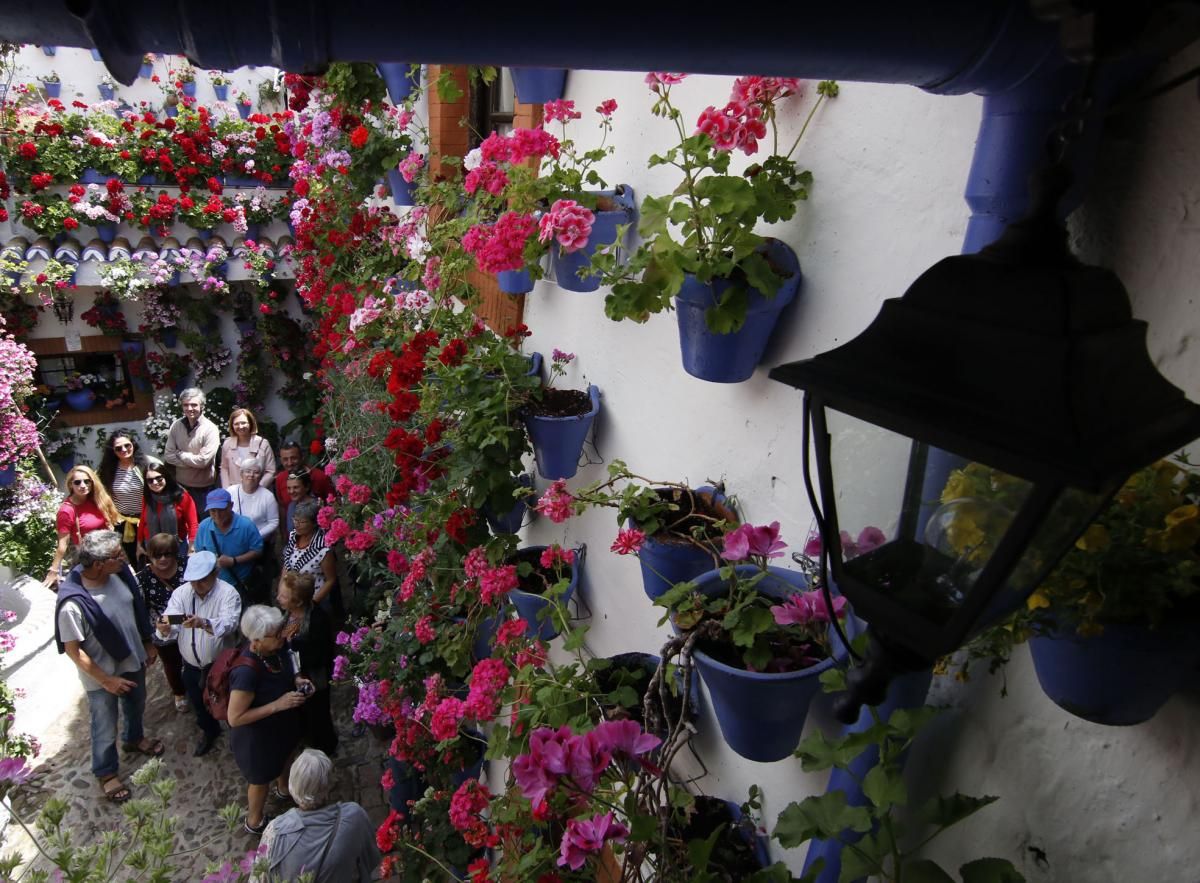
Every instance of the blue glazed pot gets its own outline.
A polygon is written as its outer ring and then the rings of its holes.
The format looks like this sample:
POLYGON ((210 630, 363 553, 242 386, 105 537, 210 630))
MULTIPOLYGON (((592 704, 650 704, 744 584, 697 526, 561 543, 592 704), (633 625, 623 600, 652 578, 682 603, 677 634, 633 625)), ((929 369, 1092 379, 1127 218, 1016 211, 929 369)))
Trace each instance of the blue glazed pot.
POLYGON ((80 175, 80 183, 85 184, 106 184, 108 177, 93 168, 85 168, 80 175))
POLYGON ((406 62, 387 62, 377 64, 377 69, 384 81, 390 98, 395 105, 400 105, 407 99, 418 86, 420 78, 419 67, 414 73, 412 65, 406 62))
MULTIPOLYGON (((677 583, 691 580, 717 567, 722 563, 720 559, 692 544, 659 542, 652 537, 648 537, 637 554, 641 570, 644 592, 651 601, 655 600, 677 583)), ((726 497, 718 493, 710 486, 703 486, 693 490, 718 504, 725 504, 726 497)))
MULTIPOLYGON (((500 514, 495 513, 489 505, 485 504, 482 508, 483 513, 494 534, 516 534, 521 527, 527 512, 537 512, 527 503, 526 498, 516 500, 508 511, 500 514)), ((524 488, 533 488, 533 476, 529 473, 524 473, 515 478, 515 484, 524 488)))
POLYGON ((1052 636, 1033 637, 1029 643, 1038 680, 1046 696, 1060 707, 1076 716, 1094 723, 1115 726, 1131 726, 1150 720, 1200 663, 1200 642, 1196 638, 1199 630, 1194 619, 1181 617, 1167 621, 1153 630, 1144 624, 1106 624, 1101 635, 1083 637, 1066 630, 1052 636))
POLYGON ((101 61, 102 57, 99 50, 94 47, 91 51, 92 58, 96 61, 101 61))
MULTIPOLYGON (((802 670, 784 673, 752 672, 726 665, 698 649, 693 653, 696 667, 708 690, 713 709, 725 742, 740 756, 756 762, 775 762, 788 757, 799 742, 812 700, 821 690, 819 675, 835 663, 832 657, 802 670)), ((808 589, 808 580, 803 574, 771 566, 767 576, 756 586, 759 593, 781 601, 791 594, 808 589)), ((697 590, 708 598, 725 594, 727 588, 718 570, 712 570, 696 578, 697 590)), ((758 569, 744 564, 736 569, 739 575, 752 576, 758 569)))
MULTIPOLYGON (((540 621, 539 614, 550 606, 550 601, 542 596, 514 589, 508 596, 527 625, 525 633, 527 637, 536 637, 547 642, 559 634, 558 624, 550 614, 540 621)), ((575 562, 571 569, 569 585, 559 599, 559 604, 565 607, 573 596, 577 587, 585 555, 585 547, 580 547, 575 550, 575 562)), ((536 552, 540 555, 548 546, 531 546, 520 550, 520 552, 536 552)))
POLYGON ((65 395, 65 402, 70 409, 77 412, 85 412, 91 410, 96 401, 96 395, 94 391, 90 389, 82 389, 78 390, 69 390, 65 395))
POLYGON ((139 68, 139 78, 150 79, 153 73, 153 65, 143 63, 139 68))
POLYGON ((61 93, 61 82, 52 83, 48 82, 43 83, 48 98, 58 98, 61 93))
POLYGON ((110 244, 115 240, 117 231, 117 223, 100 223, 94 226, 98 237, 104 244, 110 244))
POLYGON ((113 100, 114 96, 114 87, 101 84, 98 87, 98 91, 102 100, 107 101, 113 100))
POLYGON ((251 115, 251 105, 246 104, 239 101, 237 104, 237 108, 241 119, 245 120, 251 115))
POLYGON ((482 774, 484 762, 484 755, 487 739, 477 732, 470 732, 464 738, 469 739, 469 744, 477 750, 477 759, 451 775, 452 786, 455 790, 469 779, 478 779, 482 774))
POLYGON ((257 242, 260 236, 261 228, 259 224, 251 223, 248 222, 246 232, 244 236, 245 239, 257 242))
POLYGON ((525 376, 540 377, 543 364, 543 355, 539 352, 533 352, 529 358, 530 367, 525 376))
POLYGON ((541 104, 563 98, 567 69, 563 68, 529 68, 512 68, 511 73, 517 100, 524 103, 541 104))
POLYGON ((145 344, 138 340, 124 340, 119 344, 130 368, 130 380, 135 393, 148 393, 152 391, 151 385, 146 375, 145 362, 145 344))
POLYGON ((750 378, 762 357, 782 310, 794 300, 800 284, 800 268, 795 253, 782 241, 770 239, 765 246, 766 256, 777 269, 787 274, 773 299, 764 298, 756 289, 750 289, 745 323, 739 331, 729 334, 717 334, 707 328, 705 312, 717 302, 729 283, 724 278, 705 285, 688 275, 675 301, 683 366, 688 374, 706 381, 722 383, 737 383, 750 378))
POLYGON ((592 406, 586 414, 567 417, 547 417, 532 415, 525 417, 525 423, 533 446, 538 472, 543 478, 553 480, 573 477, 578 469, 578 462, 583 445, 594 420, 600 409, 599 390, 594 384, 587 389, 592 406))
POLYGON ((228 97, 228 85, 214 85, 213 88, 214 94, 217 100, 223 102, 227 101, 228 97))
POLYGON ((177 327, 164 328, 160 333, 160 340, 163 346, 167 348, 173 348, 177 343, 177 327))
POLYGON ((41 46, 42 50, 45 55, 51 57, 55 57, 57 50, 57 46, 41 46))
POLYGON ((196 94, 196 83, 193 81, 183 83, 182 88, 182 92, 189 97, 194 97, 196 94))
POLYGON ((177 117, 178 113, 178 105, 166 105, 164 109, 166 114, 169 118, 173 118, 177 117))
POLYGON ((0 468, 0 487, 5 487, 10 486, 16 481, 17 473, 15 466, 0 468))
POLYGON ((193 385, 193 380, 190 372, 172 385, 172 390, 177 396, 186 389, 193 385))
POLYGON ((74 468, 76 461, 76 454, 72 453, 55 460, 55 464, 64 475, 74 468))
POLYGON ((581 278, 577 273, 590 265, 591 258, 597 248, 617 242, 617 226, 630 223, 637 217, 633 189, 624 184, 613 191, 601 191, 595 195, 611 198, 620 205, 620 209, 596 212, 593 226, 587 243, 583 248, 568 254, 561 251, 559 244, 555 242, 551 250, 551 258, 558 286, 566 290, 583 293, 594 292, 599 288, 600 278, 598 274, 588 274, 581 278))
POLYGON ((533 289, 534 283, 532 276, 528 270, 518 270, 516 271, 502 271, 496 274, 499 290, 505 294, 516 295, 527 293, 533 289))
POLYGON ((414 186, 406 181, 398 170, 393 169, 386 172, 388 184, 392 194, 393 203, 398 206, 410 206, 414 204, 412 191, 414 186))

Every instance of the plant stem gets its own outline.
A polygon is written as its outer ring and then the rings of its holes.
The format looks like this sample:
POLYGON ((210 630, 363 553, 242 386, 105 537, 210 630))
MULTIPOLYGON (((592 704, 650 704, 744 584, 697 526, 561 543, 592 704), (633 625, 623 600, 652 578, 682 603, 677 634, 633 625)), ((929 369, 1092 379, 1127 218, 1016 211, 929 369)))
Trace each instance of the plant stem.
POLYGON ((825 95, 819 94, 817 99, 806 118, 799 133, 788 152, 783 158, 789 159, 799 144, 811 122, 817 110, 825 99, 825 95))

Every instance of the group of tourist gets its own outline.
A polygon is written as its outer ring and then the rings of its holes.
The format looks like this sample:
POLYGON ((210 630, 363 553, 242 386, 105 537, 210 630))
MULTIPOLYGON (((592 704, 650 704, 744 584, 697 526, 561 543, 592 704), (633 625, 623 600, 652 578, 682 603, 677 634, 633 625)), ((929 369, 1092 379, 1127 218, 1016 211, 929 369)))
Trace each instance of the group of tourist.
POLYGON ((273 864, 311 857, 312 837, 320 837, 330 868, 363 864, 365 881, 379 859, 365 814, 354 804, 325 807, 338 740, 332 719, 330 697, 338 585, 333 559, 317 526, 318 495, 330 493, 330 483, 318 467, 305 467, 300 446, 286 443, 279 453, 286 472, 277 470, 275 455, 248 409, 232 412, 229 437, 220 444, 216 426, 203 415, 204 394, 196 388, 180 393, 183 416, 170 428, 163 462, 145 455, 131 436, 117 433, 106 445, 98 472, 80 465, 66 474, 66 496, 57 514, 58 546, 44 584, 57 588, 55 635, 58 648, 74 662, 87 695, 91 721, 92 769, 106 798, 118 803, 131 793, 120 777, 117 744, 118 711, 123 720, 120 742, 125 752, 161 757, 165 745, 142 731, 147 668, 160 660, 178 712, 193 711, 199 733, 193 756, 208 755, 224 730, 214 711, 210 672, 224 649, 237 648, 227 662, 227 720, 232 754, 247 783, 246 831, 260 836, 267 827, 266 803, 270 786, 278 800, 296 799, 298 809, 280 818, 271 841, 273 864), (273 549, 282 511, 289 526, 278 560, 273 549), (305 764, 293 770, 293 760, 303 745, 305 764))

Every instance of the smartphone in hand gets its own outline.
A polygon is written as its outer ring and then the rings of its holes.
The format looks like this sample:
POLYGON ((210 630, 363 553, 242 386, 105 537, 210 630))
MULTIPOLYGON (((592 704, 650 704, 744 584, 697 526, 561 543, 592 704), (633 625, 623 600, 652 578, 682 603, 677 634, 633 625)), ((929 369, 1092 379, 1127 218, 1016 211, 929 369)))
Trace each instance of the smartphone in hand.
POLYGON ((182 614, 169 614, 165 617, 168 623, 172 625, 179 625, 183 623, 188 615, 180 613, 182 614))

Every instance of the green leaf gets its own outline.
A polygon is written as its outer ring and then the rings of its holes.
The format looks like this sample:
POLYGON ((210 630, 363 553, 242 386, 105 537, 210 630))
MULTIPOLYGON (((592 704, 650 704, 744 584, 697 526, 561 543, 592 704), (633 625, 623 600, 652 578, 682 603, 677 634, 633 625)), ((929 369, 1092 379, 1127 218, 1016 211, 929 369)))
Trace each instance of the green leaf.
POLYGON ((671 205, 671 198, 647 196, 643 200, 639 215, 638 232, 643 239, 650 239, 656 236, 667 234, 667 222, 671 205))
POLYGON ((959 870, 963 883, 1025 883, 1025 877, 1006 859, 990 857, 977 859, 962 866, 959 870))
POLYGON ((713 850, 718 839, 725 830, 725 824, 716 828, 709 837, 703 840, 692 840, 687 843, 687 851, 692 868, 697 871, 706 870, 713 850))
POLYGON ((762 254, 754 252, 742 261, 740 265, 750 285, 761 293, 765 298, 773 299, 785 279, 773 270, 768 262, 762 254))
POLYGON ((863 793, 879 810, 885 811, 894 806, 903 806, 907 800, 907 791, 901 776, 893 769, 880 765, 876 765, 869 770, 863 780, 863 793))
POLYGON ((734 281, 724 290, 718 303, 707 310, 705 314, 706 324, 709 330, 716 334, 728 334, 738 332, 744 324, 748 305, 748 291, 744 286, 734 281))
POLYGON ((1000 798, 994 796, 974 797, 957 793, 951 796, 936 796, 922 806, 919 815, 921 821, 942 828, 950 827, 1000 798))
POLYGON ((940 713, 940 709, 932 706, 922 706, 917 708, 899 709, 893 712, 887 722, 889 729, 896 736, 904 740, 910 740, 934 717, 940 713))
POLYGON ((786 848, 793 848, 815 837, 822 839, 831 839, 846 829, 860 833, 870 830, 872 822, 870 812, 864 807, 849 807, 844 791, 836 790, 818 796, 811 796, 798 803, 792 803, 780 814, 772 835, 786 848))
POLYGON ((952 877, 933 861, 926 859, 921 859, 905 863, 902 878, 906 883, 955 883, 952 877))

